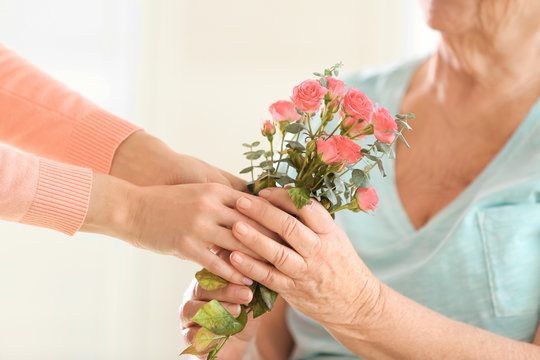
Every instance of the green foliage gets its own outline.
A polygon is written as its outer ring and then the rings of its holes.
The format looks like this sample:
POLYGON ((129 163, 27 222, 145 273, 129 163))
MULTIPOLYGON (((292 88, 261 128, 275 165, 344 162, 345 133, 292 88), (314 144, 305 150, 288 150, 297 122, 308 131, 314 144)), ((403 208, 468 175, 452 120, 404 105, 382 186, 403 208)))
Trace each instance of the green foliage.
POLYGON ((297 209, 301 209, 302 207, 311 203, 311 200, 309 191, 304 188, 294 187, 289 187, 291 188, 287 188, 287 192, 288 192, 297 209))
POLYGON ((233 317, 221 304, 218 300, 212 300, 202 307, 201 307, 191 320, 196 323, 217 335, 233 335, 243 330, 247 322, 247 314, 244 308, 243 308, 238 318, 233 317))
POLYGON ((200 285, 204 290, 211 291, 220 289, 226 287, 229 283, 228 281, 214 274, 207 270, 208 269, 203 268, 203 269, 196 273, 195 277, 200 285))

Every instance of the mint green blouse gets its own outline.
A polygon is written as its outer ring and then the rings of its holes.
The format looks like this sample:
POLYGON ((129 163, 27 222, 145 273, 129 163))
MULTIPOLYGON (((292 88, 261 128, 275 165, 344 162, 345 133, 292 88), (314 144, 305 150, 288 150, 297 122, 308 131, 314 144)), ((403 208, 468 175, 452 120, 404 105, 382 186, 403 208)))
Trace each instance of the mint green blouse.
MULTIPOLYGON (((385 179, 372 171, 372 183, 380 198, 379 207, 373 216, 345 211, 338 213, 336 220, 347 233, 360 256, 378 279, 407 297, 450 318, 517 340, 529 342, 533 340, 540 316, 540 98, 505 146, 475 180, 455 199, 419 230, 415 230, 404 211, 397 193, 394 175, 394 161, 386 159, 385 166, 388 175, 385 179)), ((420 61, 412 61, 397 65, 357 74, 344 80, 348 85, 359 88, 374 101, 388 108, 391 113, 397 113, 410 79, 420 61)), ((295 342, 292 359, 359 359, 328 334, 323 327, 290 307, 287 311, 287 321, 295 342)))

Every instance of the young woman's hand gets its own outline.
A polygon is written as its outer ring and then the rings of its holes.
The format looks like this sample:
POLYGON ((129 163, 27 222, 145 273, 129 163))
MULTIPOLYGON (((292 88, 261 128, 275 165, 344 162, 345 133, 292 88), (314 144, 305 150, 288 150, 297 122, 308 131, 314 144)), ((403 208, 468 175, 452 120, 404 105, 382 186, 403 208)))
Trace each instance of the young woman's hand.
POLYGON ((245 181, 229 173, 191 156, 176 153, 161 140, 143 131, 137 131, 128 137, 118 148, 114 156, 111 167, 110 175, 126 180, 134 184, 143 186, 154 185, 172 185, 196 183, 217 183, 229 186, 240 191, 246 191, 245 181))
POLYGON ((158 186, 137 186, 109 175, 95 174, 88 213, 81 231, 106 234, 124 240, 137 247, 160 253, 172 255, 198 263, 217 275, 237 284, 251 284, 250 280, 246 278, 236 269, 215 254, 217 249, 240 250, 256 255, 232 236, 231 227, 237 221, 247 222, 272 237, 272 234, 247 217, 238 212, 234 207, 237 200, 242 196, 255 197, 233 189, 228 186, 214 183, 158 186))

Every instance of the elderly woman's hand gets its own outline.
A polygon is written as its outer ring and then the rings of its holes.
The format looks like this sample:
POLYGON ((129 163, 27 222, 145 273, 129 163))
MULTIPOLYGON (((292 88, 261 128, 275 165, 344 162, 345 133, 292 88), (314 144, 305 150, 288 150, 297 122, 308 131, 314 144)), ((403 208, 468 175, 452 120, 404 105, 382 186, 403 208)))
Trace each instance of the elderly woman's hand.
POLYGON ((381 284, 371 273, 357 254, 345 233, 338 227, 324 207, 315 201, 298 211, 285 190, 274 188, 263 190, 259 195, 266 200, 249 197, 243 197, 238 200, 236 206, 240 212, 281 236, 292 248, 287 247, 267 237, 243 221, 236 222, 233 228, 233 235, 247 247, 270 262, 273 266, 254 259, 246 254, 236 251, 231 254, 231 263, 245 275, 280 293, 289 304, 301 312, 326 326, 368 325, 378 314, 382 305, 380 297, 381 284), (300 221, 290 214, 297 215, 300 221))

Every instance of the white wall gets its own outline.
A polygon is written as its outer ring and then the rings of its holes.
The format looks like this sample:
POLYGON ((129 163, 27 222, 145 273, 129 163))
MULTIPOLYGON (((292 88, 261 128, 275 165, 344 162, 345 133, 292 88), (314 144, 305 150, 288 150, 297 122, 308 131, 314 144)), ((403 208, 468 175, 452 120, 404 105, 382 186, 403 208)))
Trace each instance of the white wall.
MULTIPOLYGON (((345 72, 425 51, 433 45, 433 37, 422 24, 415 1, 386 0, 382 1, 263 0, 205 1, 173 0, 148 1, 108 0, 1 0, 0 5, 0 39, 47 71, 106 108, 139 124, 166 141, 176 150, 194 155, 235 173, 244 166, 239 143, 259 138, 259 123, 268 117, 267 108, 271 102, 289 96, 293 86, 314 72, 341 60, 345 63, 345 72)), ((183 346, 177 321, 177 308, 184 290, 198 266, 135 249, 119 241, 101 236, 82 234, 69 238, 51 231, 0 222, 0 359, 175 359, 183 346)))

